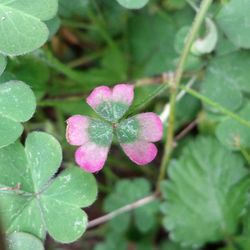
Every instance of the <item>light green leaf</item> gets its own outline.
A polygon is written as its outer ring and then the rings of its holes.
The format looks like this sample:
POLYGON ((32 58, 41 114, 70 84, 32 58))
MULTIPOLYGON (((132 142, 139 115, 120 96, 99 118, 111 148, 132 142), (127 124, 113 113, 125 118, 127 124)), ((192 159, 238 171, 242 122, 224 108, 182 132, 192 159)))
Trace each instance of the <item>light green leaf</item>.
POLYGON ((15 56, 27 53, 32 51, 40 47, 45 43, 48 38, 49 32, 46 26, 42 21, 49 20, 56 14, 57 10, 57 0, 15 0, 11 1, 5 0, 0 0, 0 31, 1 35, 0 46, 0 53, 11 56, 15 56))
POLYGON ((236 232, 240 217, 244 211, 247 201, 248 190, 250 186, 249 179, 244 177, 249 173, 244 167, 244 163, 241 157, 226 149, 214 139, 209 137, 202 137, 192 142, 186 147, 178 161, 173 161, 169 169, 170 180, 162 185, 162 191, 167 201, 162 205, 162 210, 166 215, 163 223, 166 229, 170 230, 170 235, 173 240, 180 242, 185 245, 197 247, 209 242, 217 241, 234 234, 236 232))
POLYGON ((84 10, 88 9, 86 8, 89 2, 89 0, 72 0, 74 1, 72 5, 72 1, 66 0, 59 0, 59 10, 60 16, 66 17, 69 18, 72 16, 76 15, 78 16, 82 16, 87 12, 84 10))
POLYGON ((224 6, 219 13, 217 17, 217 21, 222 30, 224 31, 227 36, 236 46, 244 48, 250 48, 250 14, 249 16, 250 10, 250 2, 246 0, 232 0, 225 4, 224 6))
MULTIPOLYGON (((151 191, 150 184, 146 179, 140 178, 132 180, 123 180, 118 182, 115 187, 113 192, 105 198, 104 207, 105 212, 111 212, 114 210, 140 199, 150 195, 151 191)), ((153 228, 156 222, 155 216, 157 212, 158 208, 158 202, 154 201, 142 207, 137 209, 132 212, 122 214, 113 219, 110 223, 111 228, 112 228, 118 232, 123 232, 127 230, 132 219, 132 215, 134 215, 136 227, 142 232, 147 232, 153 228)))
POLYGON ((148 0, 117 0, 119 4, 126 8, 131 9, 138 9, 143 7, 150 1, 148 0))
POLYGON ((0 75, 3 73, 6 67, 7 63, 6 57, 0 54, 0 75))
MULTIPOLYGON (((249 148, 250 148, 250 128, 241 124, 235 120, 234 120, 230 118, 227 118, 224 120, 217 126, 216 131, 216 135, 219 140, 226 146, 232 149, 249 148)), ((246 120, 250 121, 250 106, 248 103, 239 113, 240 116, 246 120)))
POLYGON ((49 30, 49 39, 51 39, 58 31, 60 27, 61 23, 61 21, 59 17, 57 16, 52 19, 45 22, 49 30))
POLYGON ((16 232, 7 236, 7 241, 6 239, 7 246, 7 250, 26 250, 30 249, 37 250, 44 250, 44 248, 42 242, 34 236, 30 234, 22 232, 16 232))
POLYGON ((9 81, 0 85, 0 144, 0 148, 14 142, 21 134, 23 130, 23 128, 20 122, 25 122, 31 118, 35 111, 36 103, 34 95, 29 86, 24 83, 20 81, 9 81))
POLYGON ((76 167, 71 167, 60 173, 58 177, 52 178, 60 166, 62 154, 59 143, 51 136, 42 132, 34 132, 30 134, 26 140, 25 148, 18 142, 11 145, 0 150, 0 185, 1 189, 0 194, 0 201, 1 205, 0 212, 2 216, 5 232, 10 233, 16 231, 24 231, 32 234, 44 240, 47 231, 55 240, 65 243, 73 242, 81 236, 86 229, 87 221, 87 215, 80 209, 93 203, 96 198, 97 192, 96 182, 92 174, 87 173, 76 167))
POLYGON ((175 68, 174 60, 176 59, 177 55, 174 49, 174 40, 175 36, 176 28, 173 24, 173 20, 165 12, 164 17, 158 14, 152 15, 147 15, 144 13, 141 15, 136 15, 129 19, 128 27, 129 35, 129 40, 131 48, 131 56, 132 54, 131 62, 133 65, 133 77, 135 78, 144 77, 149 75, 160 74, 166 71, 166 69, 170 70, 175 68))
POLYGON ((250 66, 250 53, 245 51, 236 52, 223 56, 214 58, 211 62, 209 66, 204 80, 202 84, 202 91, 204 95, 208 97, 215 102, 232 111, 237 110, 241 105, 243 101, 242 91, 250 92, 250 86, 249 82, 250 72, 248 69, 250 66))

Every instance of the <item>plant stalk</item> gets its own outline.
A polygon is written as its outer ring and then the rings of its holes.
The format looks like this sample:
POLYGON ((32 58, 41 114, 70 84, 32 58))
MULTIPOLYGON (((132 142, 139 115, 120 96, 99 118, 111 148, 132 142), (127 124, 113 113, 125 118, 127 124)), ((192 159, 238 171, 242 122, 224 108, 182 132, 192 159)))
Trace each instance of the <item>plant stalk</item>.
POLYGON ((182 53, 173 78, 169 83, 170 85, 170 111, 168 127, 167 136, 167 141, 165 145, 163 158, 161 163, 159 176, 157 183, 157 192, 161 191, 160 190, 160 184, 162 180, 164 180, 166 173, 166 169, 171 157, 174 146, 174 134, 175 118, 176 100, 181 79, 183 75, 185 63, 187 59, 189 53, 193 42, 200 28, 208 10, 213 0, 203 0, 197 13, 190 31, 188 35, 185 43, 184 48, 182 53))

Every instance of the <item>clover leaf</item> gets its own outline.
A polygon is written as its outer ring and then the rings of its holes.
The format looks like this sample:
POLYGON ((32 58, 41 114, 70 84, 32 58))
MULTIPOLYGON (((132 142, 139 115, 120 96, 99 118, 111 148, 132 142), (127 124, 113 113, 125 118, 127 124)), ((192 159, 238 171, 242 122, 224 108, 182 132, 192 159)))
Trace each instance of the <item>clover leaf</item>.
POLYGON ((225 33, 227 36, 236 46, 244 48, 250 48, 250 38, 249 34, 250 16, 249 14, 250 10, 250 3, 249 1, 241 0, 232 0, 225 4, 224 6, 219 13, 217 17, 217 20, 221 28, 225 33))
POLYGON ((39 250, 44 250, 44 248, 42 242, 34 236, 33 235, 22 232, 14 232, 7 236, 7 249, 10 250, 26 250, 30 249, 39 250))
POLYGON ((150 0, 117 0, 119 4, 126 8, 131 9, 139 9, 145 6, 149 1, 150 0))
POLYGON ((163 222, 165 228, 169 230, 171 238, 175 241, 181 242, 184 245, 198 247, 208 242, 212 242, 220 240, 232 235, 236 232, 239 220, 243 213, 247 202, 248 190, 250 186, 249 178, 245 178, 249 172, 244 167, 244 161, 240 156, 226 149, 217 141, 213 138, 207 137, 201 137, 189 144, 185 149, 182 155, 177 161, 173 161, 169 169, 170 181, 163 183, 162 190, 166 201, 162 206, 162 211, 166 216, 163 222))
POLYGON ((41 239, 44 239, 47 231, 56 241, 67 243, 74 241, 80 237, 86 229, 87 221, 87 215, 80 208, 88 206, 96 199, 97 191, 96 183, 94 177, 90 174, 83 171, 76 167, 70 167, 60 173, 57 177, 53 178, 55 174, 60 166, 62 159, 62 153, 61 148, 57 140, 50 135, 42 132, 33 132, 26 138, 25 147, 18 142, 0 149, 0 212, 2 216, 5 232, 10 233, 16 231, 21 231, 33 234, 41 239))
POLYGON ((0 85, 0 148, 8 145, 14 142, 22 133, 24 127, 19 123, 29 120, 35 112, 36 104, 35 97, 29 86, 24 83, 20 81, 9 81, 0 85))
POLYGON ((24 54, 32 51, 42 46, 46 41, 48 39, 49 33, 48 29, 46 25, 43 21, 46 21, 54 17, 57 11, 58 7, 58 0, 14 0, 10 1, 6 0, 0 0, 0 31, 1 35, 0 44, 0 53, 11 56, 15 56, 24 54))

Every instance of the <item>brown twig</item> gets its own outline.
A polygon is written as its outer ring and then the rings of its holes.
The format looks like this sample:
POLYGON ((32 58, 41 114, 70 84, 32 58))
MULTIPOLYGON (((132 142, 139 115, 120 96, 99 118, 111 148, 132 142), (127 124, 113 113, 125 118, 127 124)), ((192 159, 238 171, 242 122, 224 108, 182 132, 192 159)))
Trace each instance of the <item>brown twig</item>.
POLYGON ((0 188, 0 191, 11 191, 20 190, 21 186, 21 184, 19 183, 14 187, 4 187, 0 188))

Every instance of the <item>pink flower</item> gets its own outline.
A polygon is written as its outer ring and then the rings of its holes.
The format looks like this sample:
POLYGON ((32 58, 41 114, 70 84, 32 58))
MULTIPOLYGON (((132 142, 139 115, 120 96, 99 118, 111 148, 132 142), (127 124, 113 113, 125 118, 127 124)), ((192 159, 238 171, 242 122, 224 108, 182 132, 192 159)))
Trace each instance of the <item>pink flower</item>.
POLYGON ((161 140, 163 132, 162 122, 157 115, 151 112, 136 115, 127 119, 121 119, 129 109, 134 97, 134 89, 132 85, 126 84, 118 84, 112 89, 106 86, 102 86, 95 88, 87 98, 87 102, 104 120, 96 119, 80 115, 74 115, 67 120, 67 126, 66 137, 69 144, 79 146, 75 154, 75 160, 80 167, 89 172, 96 172, 103 168, 112 142, 113 136, 116 136, 122 148, 127 156, 134 162, 139 165, 145 165, 151 162, 157 156, 157 147, 152 143, 161 140))

